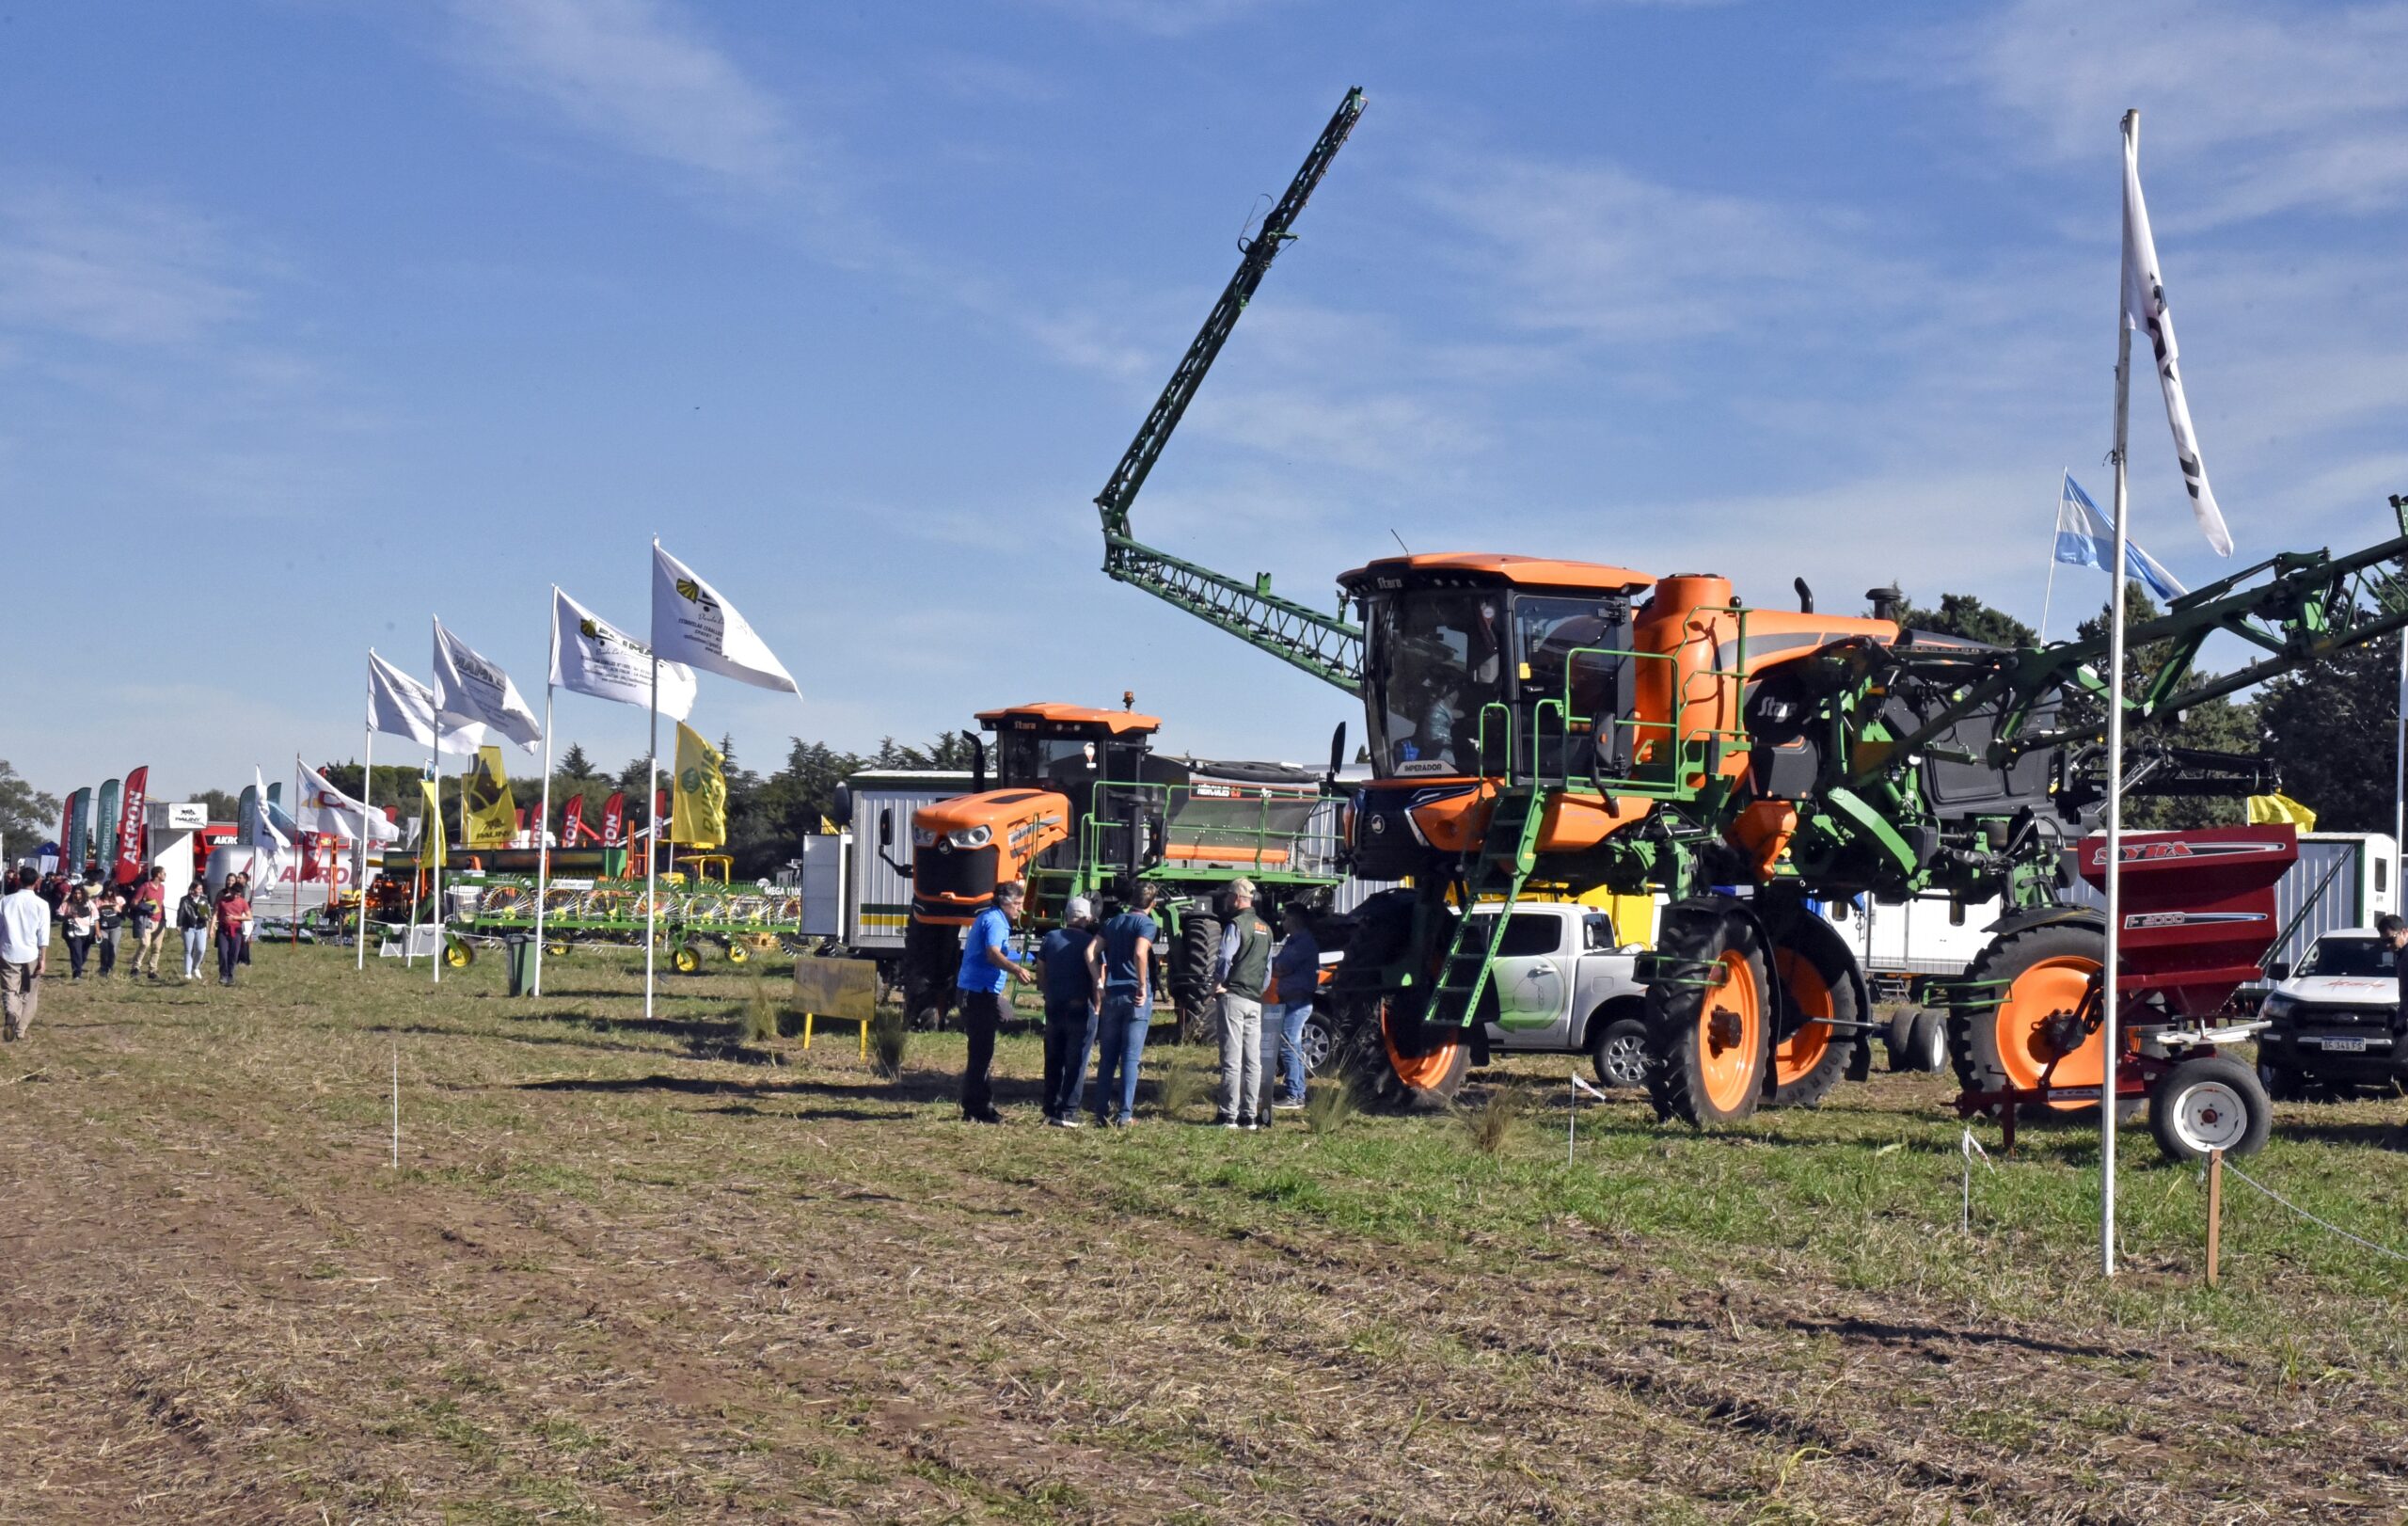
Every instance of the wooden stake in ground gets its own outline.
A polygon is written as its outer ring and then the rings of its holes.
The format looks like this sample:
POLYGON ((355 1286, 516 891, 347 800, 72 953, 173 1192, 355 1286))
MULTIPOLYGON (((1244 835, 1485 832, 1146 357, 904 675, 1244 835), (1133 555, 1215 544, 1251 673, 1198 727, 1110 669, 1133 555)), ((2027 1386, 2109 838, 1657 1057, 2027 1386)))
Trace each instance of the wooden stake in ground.
POLYGON ((2211 1288, 2220 1284, 2220 1225, 2224 1152, 2220 1150, 2210 1151, 2209 1158, 2207 1224, 2207 1281, 2211 1288))

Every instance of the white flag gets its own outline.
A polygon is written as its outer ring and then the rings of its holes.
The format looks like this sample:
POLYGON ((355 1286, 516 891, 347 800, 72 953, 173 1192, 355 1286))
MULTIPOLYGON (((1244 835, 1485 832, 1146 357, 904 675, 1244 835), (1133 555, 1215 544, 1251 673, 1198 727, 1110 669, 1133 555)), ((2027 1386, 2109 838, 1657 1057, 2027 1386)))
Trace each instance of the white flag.
POLYGON ((437 618, 434 623, 434 644, 436 707, 445 725, 483 723, 506 739, 533 751, 542 737, 541 725, 504 671, 490 662, 445 630, 437 618))
POLYGON ((249 846, 270 851, 272 863, 277 856, 292 851, 292 838, 278 824, 277 818, 282 814, 271 801, 259 768, 255 765, 255 796, 257 810, 255 836, 249 846))
MULTIPOLYGON (((554 660, 549 680, 554 686, 575 692, 643 707, 651 706, 653 693, 653 665, 649 648, 615 628, 555 587, 554 660)), ((680 663, 662 661, 658 673, 658 713, 681 721, 689 718, 698 687, 692 670, 680 663)))
POLYGON ((300 797, 294 816, 304 832, 332 833, 347 841, 358 841, 364 834, 371 842, 380 844, 396 842, 400 830, 380 812, 370 809, 365 803, 336 788, 323 774, 300 763, 300 797))
POLYGON ((653 546, 655 567, 651 629, 653 648, 665 661, 674 660, 764 688, 800 693, 794 679, 744 619, 712 587, 655 542, 653 546))
MULTIPOLYGON (((422 746, 435 747, 436 697, 433 691, 385 660, 372 648, 370 653, 368 726, 372 732, 406 738, 422 746)), ((481 723, 445 729, 440 736, 441 752, 470 754, 484 742, 485 729, 481 723)))
POLYGON ((2123 275, 2123 303, 2127 324, 2147 337, 2152 346, 2178 460, 2199 528, 2219 556, 2230 556, 2234 546, 2208 482, 2178 369, 2178 349, 2164 294, 2162 273, 2138 176, 2136 138, 2128 122, 2125 134, 2123 275))

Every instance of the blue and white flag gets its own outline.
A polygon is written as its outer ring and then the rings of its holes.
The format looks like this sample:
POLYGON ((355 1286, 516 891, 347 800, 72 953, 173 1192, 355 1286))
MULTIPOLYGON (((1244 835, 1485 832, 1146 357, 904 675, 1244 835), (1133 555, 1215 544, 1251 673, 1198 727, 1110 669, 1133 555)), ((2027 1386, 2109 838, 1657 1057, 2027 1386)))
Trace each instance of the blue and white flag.
MULTIPOLYGON (((2057 514, 2054 558, 2057 563, 2091 566, 2104 571, 2110 566, 2113 551, 2113 526, 2067 471, 2064 476, 2057 514)), ((2187 592, 2175 577, 2127 535, 2126 564, 2129 576, 2143 582, 2159 599, 2169 602, 2187 592)))

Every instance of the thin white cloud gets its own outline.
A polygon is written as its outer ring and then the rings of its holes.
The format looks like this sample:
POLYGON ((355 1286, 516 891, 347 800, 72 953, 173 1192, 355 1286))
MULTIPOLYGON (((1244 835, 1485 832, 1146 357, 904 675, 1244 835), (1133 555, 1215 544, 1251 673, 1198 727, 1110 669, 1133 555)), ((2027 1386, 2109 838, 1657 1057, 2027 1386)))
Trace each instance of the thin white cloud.
POLYGON ((487 79, 544 102, 581 130, 629 151, 758 190, 786 183, 797 158, 795 136, 781 105, 672 7, 657 0, 453 0, 461 59, 487 79))
POLYGON ((14 327, 125 344, 169 344, 190 342, 243 315, 250 299, 234 276, 235 255, 209 224, 166 202, 140 196, 33 186, 0 191, 0 328, 14 327))
POLYGON ((1289 5, 1293 0, 1037 0, 1044 8, 1087 20, 1164 39, 1184 39, 1250 17, 1274 7, 1289 5))

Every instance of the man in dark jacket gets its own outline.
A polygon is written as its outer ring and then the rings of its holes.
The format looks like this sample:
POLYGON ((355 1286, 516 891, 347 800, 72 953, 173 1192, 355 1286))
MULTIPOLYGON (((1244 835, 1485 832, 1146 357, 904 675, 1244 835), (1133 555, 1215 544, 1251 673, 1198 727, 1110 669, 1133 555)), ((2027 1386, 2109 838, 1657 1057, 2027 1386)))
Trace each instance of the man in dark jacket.
POLYGON ((1043 1107, 1048 1125, 1077 1129, 1088 1055, 1093 1047, 1103 988, 1102 946, 1095 929, 1094 907, 1085 897, 1070 897, 1065 908, 1065 924, 1047 933, 1038 950, 1046 1011, 1043 1107))
POLYGON ((1215 992, 1219 1004, 1220 1079, 1216 1121, 1226 1128, 1254 1130, 1268 1119, 1258 1119, 1262 1079, 1261 1054, 1262 998, 1269 981, 1271 933, 1254 908, 1255 887, 1249 880, 1233 881, 1228 892, 1232 910, 1224 932, 1215 969, 1215 992))

